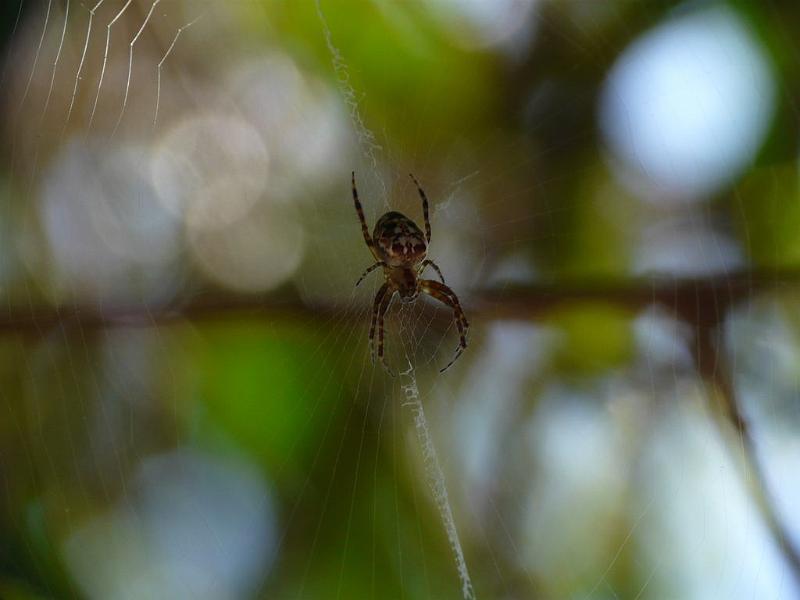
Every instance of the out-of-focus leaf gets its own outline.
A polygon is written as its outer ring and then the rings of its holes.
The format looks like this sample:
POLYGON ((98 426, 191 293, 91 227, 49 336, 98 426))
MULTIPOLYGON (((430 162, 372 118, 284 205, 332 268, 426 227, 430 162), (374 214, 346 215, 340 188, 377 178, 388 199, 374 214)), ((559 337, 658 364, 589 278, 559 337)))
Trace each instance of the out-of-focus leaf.
POLYGON ((35 592, 23 583, 10 579, 4 578, 0 580, 0 597, 4 600, 43 600, 47 597, 35 592))
MULTIPOLYGON (((331 41, 339 51, 349 74, 347 83, 352 87, 369 122, 380 123, 385 129, 379 137, 392 140, 393 145, 430 148, 434 137, 468 137, 487 124, 486 118, 498 103, 499 78, 494 69, 491 55, 467 51, 454 45, 423 5, 412 3, 379 3, 346 0, 338 2, 320 2, 331 33, 331 41)), ((288 48, 297 50, 299 56, 312 51, 324 74, 332 79, 345 77, 332 71, 331 56, 314 2, 293 2, 271 1, 265 7, 252 3, 242 3, 243 17, 250 26, 259 29, 263 27, 273 35, 281 35, 288 48)))
POLYGON ((615 306, 588 303, 559 308, 547 319, 563 336, 555 356, 556 367, 573 374, 594 374, 623 366, 633 356, 634 348, 630 317, 627 312, 615 306))
POLYGON ((337 376, 336 359, 329 347, 320 346, 321 339, 314 330, 289 323, 269 324, 247 322, 234 324, 228 323, 204 326, 198 340, 194 331, 188 344, 179 374, 183 389, 191 394, 189 401, 197 401, 201 411, 206 410, 208 419, 201 415, 201 421, 212 422, 232 437, 235 442, 272 468, 276 474, 317 447, 320 427, 328 420, 341 390, 342 382, 337 376))
POLYGON ((793 163, 788 165, 757 169, 750 174, 732 196, 730 211, 736 225, 741 233, 740 238, 744 249, 756 264, 766 267, 778 267, 797 266, 800 262, 800 186, 797 173, 797 165, 793 163))

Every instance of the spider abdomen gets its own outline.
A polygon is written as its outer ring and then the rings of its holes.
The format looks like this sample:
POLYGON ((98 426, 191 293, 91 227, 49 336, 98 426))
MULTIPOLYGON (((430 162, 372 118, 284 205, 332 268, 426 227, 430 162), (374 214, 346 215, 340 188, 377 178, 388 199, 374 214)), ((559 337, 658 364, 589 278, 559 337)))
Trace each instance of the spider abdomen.
POLYGON ((412 220, 398 212, 387 212, 376 223, 373 236, 376 246, 385 262, 391 266, 411 266, 424 260, 427 250, 427 246, 424 234, 412 220))

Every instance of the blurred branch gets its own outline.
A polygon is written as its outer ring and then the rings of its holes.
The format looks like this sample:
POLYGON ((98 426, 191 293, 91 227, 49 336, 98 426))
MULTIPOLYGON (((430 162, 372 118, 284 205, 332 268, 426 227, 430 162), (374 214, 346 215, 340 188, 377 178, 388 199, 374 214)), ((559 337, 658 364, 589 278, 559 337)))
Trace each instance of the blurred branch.
MULTIPOLYGON (((777 507, 771 494, 764 469, 759 458, 752 430, 739 404, 732 381, 723 364, 722 353, 714 338, 721 334, 712 327, 695 324, 696 342, 693 349, 695 360, 700 376, 714 388, 709 395, 711 399, 718 397, 722 403, 721 409, 722 415, 733 427, 740 444, 744 483, 752 498, 778 548, 792 571, 796 584, 800 587, 800 552, 793 544, 788 529, 779 516, 777 507)), ((723 439, 731 438, 723 431, 723 439)), ((723 421, 716 421, 722 425, 723 421)))
MULTIPOLYGON (((471 320, 520 319, 530 320, 544 315, 550 310, 571 302, 606 302, 636 311, 652 304, 663 306, 694 327, 696 335, 693 351, 699 374, 714 387, 723 403, 723 413, 738 435, 741 445, 745 482, 771 534, 800 586, 800 552, 793 546, 786 528, 780 519, 758 456, 751 429, 740 407, 714 338, 718 333, 718 326, 734 304, 765 292, 800 289, 800 270, 748 271, 702 278, 658 279, 542 284, 527 286, 513 286, 473 293, 467 305, 471 320)), ((342 305, 307 305, 294 295, 262 297, 218 293, 199 296, 181 304, 159 307, 129 306, 66 306, 36 309, 31 307, 11 308, 0 313, 0 334, 46 335, 55 327, 91 329, 131 326, 148 327, 184 321, 216 320, 227 318, 322 320, 344 309, 342 305)), ((352 319, 364 317, 359 311, 352 311, 352 319)))
POLYGON ((31 306, 6 309, 0 315, 0 335, 14 333, 36 335, 45 335, 54 327, 89 329, 99 329, 115 327, 150 327, 190 321, 200 321, 233 318, 308 319, 321 318, 327 310, 323 307, 314 308, 301 304, 297 298, 275 297, 266 298, 223 293, 208 294, 183 302, 166 305, 105 304, 101 305, 75 304, 38 308, 31 306))
MULTIPOLYGON (((465 302, 471 320, 534 319, 557 307, 574 302, 606 302, 636 311, 654 303, 672 311, 678 318, 705 327, 714 326, 720 322, 733 304, 767 291, 800 289, 800 269, 745 271, 707 277, 667 279, 663 278, 544 283, 525 286, 512 286, 473 292, 465 302)), ((46 334, 53 327, 103 328, 121 326, 152 326, 185 320, 194 321, 224 318, 260 318, 318 320, 342 310, 343 305, 331 304, 309 305, 293 294, 284 293, 270 296, 250 296, 220 292, 203 294, 174 304, 159 306, 106 304, 102 305, 67 305, 36 308, 29 305, 0 309, 0 333, 46 334)))
POLYGON ((605 280, 592 283, 543 285, 535 285, 527 287, 514 287, 486 292, 478 297, 477 306, 481 315, 490 318, 525 318, 535 317, 566 302, 605 302, 636 310, 655 303, 673 311, 677 317, 693 323, 715 325, 723 318, 731 305, 764 292, 791 289, 800 289, 800 270, 796 269, 743 271, 706 277, 688 278, 644 278, 613 281, 605 280))

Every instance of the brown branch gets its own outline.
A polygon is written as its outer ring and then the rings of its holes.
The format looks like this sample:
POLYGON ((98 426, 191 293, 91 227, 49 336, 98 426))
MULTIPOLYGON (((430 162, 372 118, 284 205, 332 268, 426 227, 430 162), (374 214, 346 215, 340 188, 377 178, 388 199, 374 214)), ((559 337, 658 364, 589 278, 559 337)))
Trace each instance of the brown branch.
POLYGON ((305 306, 295 299, 289 299, 284 296, 264 298, 221 293, 203 295, 183 302, 166 305, 105 304, 101 305, 81 304, 41 307, 21 305, 6 309, 0 308, 0 335, 16 333, 20 334, 41 335, 56 327, 79 328, 86 330, 114 327, 151 327, 187 321, 200 321, 230 318, 312 319, 322 315, 326 309, 305 306))
MULTIPOLYGON (((511 286, 471 294, 467 310, 472 321, 503 319, 535 319, 558 307, 574 302, 605 302, 635 311, 654 304, 670 310, 679 318, 693 325, 697 335, 693 352, 699 374, 714 386, 723 402, 723 412, 741 439, 746 473, 754 474, 754 478, 745 477, 754 500, 769 530, 800 585, 800 552, 793 546, 786 528, 780 519, 756 450, 750 426, 739 407, 732 385, 724 370, 720 353, 712 338, 730 308, 735 304, 765 292, 800 288, 800 270, 761 270, 741 272, 711 277, 671 279, 643 279, 511 286)), ((184 321, 230 318, 321 320, 342 309, 341 305, 312 306, 302 303, 298 297, 285 294, 261 297, 219 293, 202 295, 179 304, 155 307, 137 306, 103 306, 75 305, 45 308, 15 307, 0 312, 0 334, 44 335, 56 327, 102 328, 124 326, 148 327, 184 321)), ((361 318, 357 311, 352 311, 354 318, 361 318)))
MULTIPOLYGON (((751 427, 740 407, 730 376, 726 372, 719 345, 714 343, 715 329, 709 326, 695 324, 696 342, 694 349, 694 357, 699 373, 705 382, 709 382, 712 388, 709 393, 710 398, 718 397, 722 403, 721 409, 722 415, 733 427, 740 443, 743 462, 742 476, 752 498, 779 550, 790 567, 795 578, 795 582, 800 586, 800 551, 792 542, 790 534, 786 526, 779 517, 777 506, 771 493, 763 466, 759 458, 751 427)), ((730 439, 723 430, 723 439, 730 439)), ((723 421, 717 421, 721 425, 723 421)))
POLYGON ((604 302, 635 310, 655 303, 674 312, 679 318, 692 322, 716 324, 723 318, 731 305, 764 292, 791 289, 800 289, 800 270, 763 270, 743 271, 722 275, 692 278, 647 278, 573 283, 545 284, 488 291, 478 296, 476 306, 482 315, 489 318, 504 318, 535 317, 566 302, 604 302))
MULTIPOLYGON (((759 271, 741 272, 703 278, 602 280, 577 283, 561 282, 506 287, 474 292, 467 297, 466 308, 471 320, 534 319, 557 307, 573 302, 605 302, 635 311, 652 304, 661 305, 688 322, 710 325, 719 323, 731 305, 765 291, 800 288, 800 270, 759 271)), ((342 309, 341 305, 306 305, 295 295, 246 296, 227 293, 216 293, 199 296, 167 306, 124 305, 66 305, 55 307, 34 307, 24 304, 0 310, 0 333, 27 333, 36 335, 58 326, 73 326, 91 329, 119 326, 154 326, 184 320, 193 321, 231 317, 269 318, 317 320, 342 309)))

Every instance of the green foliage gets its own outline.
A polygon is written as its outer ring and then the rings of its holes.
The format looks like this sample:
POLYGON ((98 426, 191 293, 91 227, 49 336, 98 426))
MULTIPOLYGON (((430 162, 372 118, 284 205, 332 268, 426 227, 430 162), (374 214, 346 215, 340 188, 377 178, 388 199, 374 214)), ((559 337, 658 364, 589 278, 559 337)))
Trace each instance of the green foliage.
POLYGON ((731 204, 730 211, 743 240, 745 248, 753 262, 762 267, 794 267, 800 264, 800 237, 797 232, 800 231, 800 181, 798 177, 796 164, 792 163, 779 166, 758 168, 748 174, 740 186, 730 199, 731 204))
POLYGON ((633 356, 634 348, 630 317, 630 313, 613 305, 605 305, 598 303, 566 305, 557 309, 548 317, 547 322, 556 328, 562 336, 558 344, 555 359, 556 368, 572 375, 595 375, 627 365, 633 356))
MULTIPOLYGON (((433 139, 480 138, 498 108, 500 84, 492 55, 461 49, 422 3, 365 2, 361 0, 321 1, 321 6, 332 35, 332 42, 340 52, 348 67, 350 85, 355 91, 366 121, 375 124, 382 136, 398 148, 428 147, 433 139)), ((301 60, 313 60, 314 67, 321 75, 335 80, 330 54, 314 2, 291 2, 268 0, 263 7, 253 3, 244 3, 241 8, 256 31, 268 37, 277 36, 301 60)))
POLYGON ((331 413, 337 411, 342 381, 337 379, 336 359, 325 358, 320 365, 314 361, 319 354, 321 339, 317 330, 290 323, 245 322, 212 324, 178 333, 176 343, 187 350, 179 356, 175 374, 179 382, 177 389, 189 392, 182 402, 201 437, 214 434, 208 427, 220 427, 230 438, 268 467, 273 476, 301 468, 309 453, 316 449, 322 426, 331 420, 331 413))

